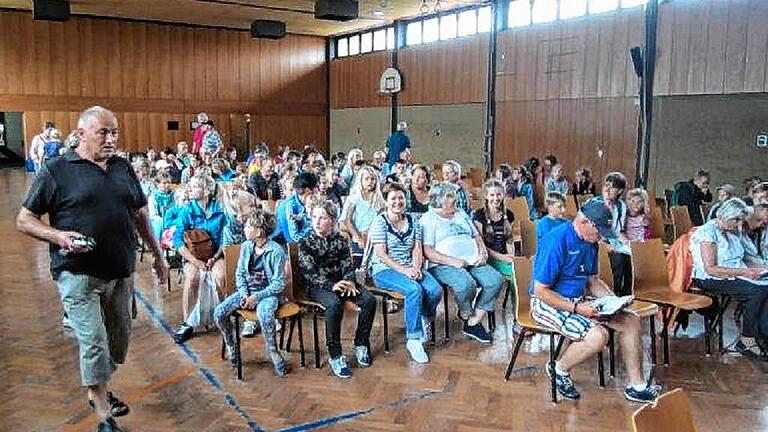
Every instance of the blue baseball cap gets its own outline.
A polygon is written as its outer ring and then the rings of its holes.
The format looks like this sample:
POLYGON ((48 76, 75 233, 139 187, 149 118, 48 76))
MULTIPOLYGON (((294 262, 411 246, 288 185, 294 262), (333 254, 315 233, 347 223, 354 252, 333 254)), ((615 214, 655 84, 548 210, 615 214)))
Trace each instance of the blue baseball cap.
POLYGON ((601 237, 605 239, 613 239, 617 237, 617 235, 613 227, 613 218, 611 210, 607 207, 603 201, 593 198, 584 203, 580 209, 580 212, 595 225, 601 237))

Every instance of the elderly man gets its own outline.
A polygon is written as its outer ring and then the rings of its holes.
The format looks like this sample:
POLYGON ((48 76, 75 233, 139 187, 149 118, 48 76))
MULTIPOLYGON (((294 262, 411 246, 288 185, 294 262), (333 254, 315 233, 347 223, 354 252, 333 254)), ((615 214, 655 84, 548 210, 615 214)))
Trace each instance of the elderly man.
POLYGON ((701 205, 704 203, 710 203, 713 199, 711 192, 709 191, 710 179, 710 175, 707 171, 698 170, 691 180, 678 183, 674 185, 674 192, 672 200, 672 205, 683 206, 687 206, 691 221, 694 226, 701 226, 704 222, 701 212, 701 205))
POLYGON ((388 138, 386 143, 387 153, 387 163, 391 166, 399 159, 402 151, 412 146, 409 138, 406 134, 408 126, 406 122, 402 121, 398 123, 397 130, 388 138))
POLYGON ((18 215, 17 226, 20 231, 50 244, 51 272, 58 285, 63 305, 79 344, 81 381, 88 389, 88 399, 100 419, 98 432, 122 431, 112 417, 128 414, 129 408, 109 391, 108 386, 111 376, 126 357, 131 329, 131 307, 137 242, 136 229, 154 254, 154 268, 160 280, 166 279, 167 265, 157 240, 151 233, 146 199, 137 178, 128 161, 115 155, 118 132, 117 120, 112 112, 102 107, 92 107, 82 112, 77 125, 79 145, 74 151, 53 160, 41 169, 18 215), (40 220, 43 214, 48 214, 51 226, 40 220))
POLYGON ((606 239, 615 237, 611 211, 605 204, 597 200, 591 200, 584 204, 572 223, 563 224, 551 231, 539 243, 533 271, 533 280, 528 292, 532 293, 531 314, 535 321, 562 334, 571 341, 558 360, 547 364, 546 370, 550 376, 555 375, 558 392, 564 397, 570 399, 580 399, 580 394, 570 377, 571 369, 587 360, 605 347, 609 334, 603 324, 621 333, 620 345, 629 378, 629 384, 624 391, 625 398, 632 401, 648 402, 658 398, 660 388, 645 382, 642 366, 642 344, 640 334, 640 321, 638 317, 622 312, 602 324, 596 320, 598 312, 586 296, 601 297, 613 294, 609 287, 598 277, 598 262, 597 243, 601 237, 606 239))
POLYGON ((442 172, 443 180, 449 183, 456 185, 458 189, 456 197, 456 208, 463 210, 468 214, 472 213, 471 210, 467 193, 461 185, 460 182, 462 169, 460 164, 453 160, 447 160, 442 167, 442 172))

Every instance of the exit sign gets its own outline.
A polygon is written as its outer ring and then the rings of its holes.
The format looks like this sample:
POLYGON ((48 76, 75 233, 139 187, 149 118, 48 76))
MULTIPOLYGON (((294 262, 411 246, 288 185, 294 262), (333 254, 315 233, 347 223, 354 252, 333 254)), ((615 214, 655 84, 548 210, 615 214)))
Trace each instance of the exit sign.
POLYGON ((757 147, 768 147, 768 133, 766 132, 761 132, 756 135, 756 143, 757 147))

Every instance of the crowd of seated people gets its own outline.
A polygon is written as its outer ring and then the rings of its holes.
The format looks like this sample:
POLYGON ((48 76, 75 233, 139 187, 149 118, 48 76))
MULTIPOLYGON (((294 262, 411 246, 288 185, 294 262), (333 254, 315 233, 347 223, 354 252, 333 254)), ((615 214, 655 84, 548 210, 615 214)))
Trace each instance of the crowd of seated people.
MULTIPOLYGON (((568 372, 605 343, 606 331, 581 299, 585 294, 630 294, 633 280, 628 242, 649 240, 654 198, 645 189, 630 189, 625 175, 614 171, 595 181, 589 167, 579 167, 572 179, 566 178, 566 167, 553 155, 519 164, 500 164, 483 185, 470 186, 461 163, 448 159, 434 172, 430 165, 414 163, 410 148, 391 159, 382 149, 368 155, 358 148, 332 154, 329 161, 311 144, 298 151, 282 144, 273 155, 263 143, 246 156, 227 146, 206 115, 200 115, 192 146, 184 142, 158 152, 153 149, 129 156, 148 201, 154 235, 183 259, 182 315, 174 340, 182 344, 202 329, 189 322, 204 276, 216 285, 220 301, 213 314, 213 323, 220 330, 233 365, 238 355, 230 316, 239 308, 256 310, 257 322, 244 321, 242 335, 250 338, 261 329, 267 355, 278 375, 288 374, 288 366, 271 340, 279 325, 274 316, 286 285, 287 245, 295 244, 299 251, 297 265, 305 282, 305 297, 323 305, 330 370, 341 379, 353 376, 340 346, 344 302, 353 302, 360 308, 354 342, 355 364, 364 368, 373 362, 370 337, 377 301, 355 274, 362 267, 377 288, 402 293, 406 348, 414 363, 430 362, 425 345, 444 286, 453 294, 464 334, 480 343, 491 343, 495 334, 483 324, 486 316, 495 312, 505 283, 514 283, 515 225, 522 220, 535 220, 537 241, 552 250, 535 260, 533 294, 534 316, 542 325, 550 325, 576 342, 546 372, 556 375, 558 390, 569 398, 580 397, 568 372), (233 294, 224 292, 224 247, 241 244, 233 294), (606 241, 614 277, 613 281, 596 280, 596 241, 606 241), (569 200, 587 196, 590 210, 566 217, 569 200), (556 246, 574 245, 589 257, 579 266, 556 246), (507 208, 507 199, 520 197, 527 202, 529 214, 516 214, 507 208), (207 250, 189 242, 193 231, 210 246, 207 250)), ((731 184, 721 184, 710 210, 702 214, 702 206, 712 202, 709 173, 697 171, 692 179, 674 185, 674 204, 688 207, 695 230, 690 239, 695 285, 712 294, 729 293, 746 302, 742 334, 736 349, 755 359, 765 360, 768 347, 767 298, 760 284, 768 264, 768 183, 756 178, 746 179, 743 199, 731 184)), ((638 361, 636 321, 620 321, 613 327, 629 336, 624 346, 632 370, 626 398, 643 401, 656 397, 658 388, 644 385, 638 361)))

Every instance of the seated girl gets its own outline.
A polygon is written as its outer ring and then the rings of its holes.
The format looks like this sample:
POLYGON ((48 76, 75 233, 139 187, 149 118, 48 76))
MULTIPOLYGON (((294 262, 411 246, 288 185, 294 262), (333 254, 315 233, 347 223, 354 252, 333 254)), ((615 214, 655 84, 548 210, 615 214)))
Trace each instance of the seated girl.
POLYGON ((283 248, 269 238, 275 227, 274 215, 257 209, 246 221, 244 226, 246 241, 242 243, 235 278, 237 291, 226 298, 215 308, 214 319, 224 338, 230 362, 235 367, 240 354, 236 349, 233 325, 230 318, 238 309, 255 310, 262 329, 266 353, 272 363, 276 374, 283 377, 288 371, 287 365, 274 343, 275 315, 279 304, 280 296, 285 286, 285 272, 286 254, 283 248))
POLYGON ((424 262, 421 240, 422 236, 421 226, 416 218, 406 212, 406 189, 398 183, 389 183, 384 186, 383 194, 386 201, 386 211, 376 218, 370 229, 369 240, 373 246, 372 269, 371 271, 375 285, 387 291, 395 291, 405 295, 405 319, 407 342, 406 347, 413 360, 418 363, 427 363, 429 359, 422 344, 428 340, 428 329, 435 316, 435 311, 441 297, 442 288, 432 275, 421 269, 424 262))
POLYGON ((371 363, 369 340, 377 303, 375 297, 356 282, 355 269, 352 265, 348 241, 337 229, 338 208, 333 204, 327 201, 311 209, 312 233, 299 241, 299 267, 305 282, 306 295, 309 300, 320 303, 325 309, 325 335, 331 369, 336 376, 342 378, 350 378, 352 374, 342 353, 340 333, 345 301, 355 302, 360 308, 354 341, 357 364, 361 367, 368 367, 371 363))
POLYGON ((379 186, 379 178, 374 169, 368 166, 364 166, 359 171, 356 176, 348 198, 345 202, 341 216, 341 224, 343 228, 351 237, 351 247, 354 266, 359 266, 362 261, 367 240, 367 232, 380 211, 384 208, 385 204, 379 186))
POLYGON ((648 193, 644 190, 640 188, 636 188, 628 191, 626 196, 627 210, 628 211, 624 228, 624 234, 629 241, 643 241, 649 239, 651 235, 650 222, 650 211, 648 193))

